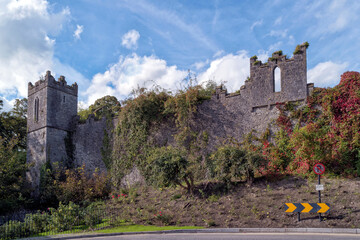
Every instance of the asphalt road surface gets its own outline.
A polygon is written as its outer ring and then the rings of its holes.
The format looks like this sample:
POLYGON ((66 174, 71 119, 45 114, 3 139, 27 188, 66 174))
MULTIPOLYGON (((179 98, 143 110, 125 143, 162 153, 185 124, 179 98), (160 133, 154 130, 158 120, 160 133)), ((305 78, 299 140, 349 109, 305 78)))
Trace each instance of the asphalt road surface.
POLYGON ((105 237, 83 238, 81 239, 102 240, 155 240, 236 240, 300 240, 360 240, 360 235, 350 234, 327 234, 305 233, 200 233, 192 234, 186 233, 188 234, 149 234, 129 235, 111 236, 105 237))

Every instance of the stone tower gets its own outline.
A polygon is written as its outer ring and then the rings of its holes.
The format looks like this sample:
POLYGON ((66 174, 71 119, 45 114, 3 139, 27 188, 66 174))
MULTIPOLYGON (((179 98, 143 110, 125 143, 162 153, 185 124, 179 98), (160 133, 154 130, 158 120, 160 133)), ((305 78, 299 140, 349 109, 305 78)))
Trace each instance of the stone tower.
POLYGON ((67 147, 66 140, 71 134, 73 130, 72 120, 77 114, 77 103, 78 87, 76 83, 70 86, 67 83, 64 76, 60 76, 57 82, 48 70, 43 81, 39 80, 34 85, 30 82, 28 85, 28 98, 27 155, 27 162, 32 164, 31 168, 27 175, 35 191, 34 194, 38 195, 40 180, 40 169, 47 162, 51 163, 58 162, 64 162, 67 152, 67 147))

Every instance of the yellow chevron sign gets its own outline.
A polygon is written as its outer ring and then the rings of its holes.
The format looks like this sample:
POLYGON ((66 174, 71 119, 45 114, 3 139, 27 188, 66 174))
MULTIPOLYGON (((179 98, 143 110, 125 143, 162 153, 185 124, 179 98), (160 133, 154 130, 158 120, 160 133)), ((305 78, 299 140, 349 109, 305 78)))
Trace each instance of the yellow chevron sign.
POLYGON ((285 212, 301 212, 320 213, 325 213, 329 211, 330 207, 331 206, 327 203, 285 203, 285 212))
POLYGON ((330 206, 328 204, 324 203, 318 203, 318 205, 322 208, 317 212, 320 213, 326 213, 330 208, 330 206))

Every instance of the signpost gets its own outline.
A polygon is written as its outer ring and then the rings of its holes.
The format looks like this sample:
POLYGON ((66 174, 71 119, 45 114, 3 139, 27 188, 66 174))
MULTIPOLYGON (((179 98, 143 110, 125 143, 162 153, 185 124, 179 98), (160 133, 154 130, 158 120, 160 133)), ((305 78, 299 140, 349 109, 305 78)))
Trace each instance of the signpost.
MULTIPOLYGON (((323 190, 323 185, 321 185, 321 180, 320 182, 321 174, 323 174, 325 171, 325 166, 323 164, 319 163, 318 163, 314 165, 313 169, 316 175, 317 173, 318 177, 318 185, 316 186, 316 190, 318 190, 318 195, 319 203, 321 203, 321 190, 323 190)), ((320 222, 322 221, 321 217, 321 213, 319 213, 319 218, 320 222)))
POLYGON ((296 212, 298 215, 298 221, 300 221, 300 213, 302 212, 319 213, 319 218, 320 222, 322 221, 321 214, 322 213, 326 213, 330 210, 330 205, 327 203, 321 203, 321 193, 324 189, 324 185, 322 185, 320 180, 321 176, 325 171, 325 167, 322 163, 318 163, 314 165, 313 170, 318 176, 318 183, 316 186, 316 191, 318 191, 318 203, 285 203, 285 212, 296 212))

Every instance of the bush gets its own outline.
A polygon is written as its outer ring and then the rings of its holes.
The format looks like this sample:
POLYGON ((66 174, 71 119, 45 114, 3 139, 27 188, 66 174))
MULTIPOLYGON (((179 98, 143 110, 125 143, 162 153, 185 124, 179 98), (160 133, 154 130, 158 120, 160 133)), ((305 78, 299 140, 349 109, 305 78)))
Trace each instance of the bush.
POLYGON ((60 232, 63 231, 72 229, 72 227, 76 226, 81 224, 82 217, 82 213, 79 206, 72 202, 68 202, 70 203, 68 205, 64 205, 60 202, 58 209, 50 208, 51 216, 52 217, 50 217, 52 230, 60 232))
POLYGON ((189 171, 189 162, 181 151, 173 147, 169 146, 170 147, 165 147, 154 149, 148 158, 148 166, 149 176, 153 183, 160 187, 165 186, 165 187, 178 185, 188 190, 188 192, 192 192, 194 185, 192 172, 189 171), (185 182, 186 186, 183 185, 183 181, 185 182))
POLYGON ((42 214, 39 210, 37 213, 33 214, 27 214, 25 218, 25 223, 30 227, 31 231, 31 232, 36 233, 45 232, 51 230, 49 229, 50 223, 50 217, 49 213, 45 212, 42 212, 42 214))
POLYGON ((75 169, 71 169, 65 170, 65 181, 58 181, 57 184, 59 190, 57 196, 58 200, 62 202, 67 203, 71 201, 78 203, 85 201, 93 201, 96 199, 102 198, 106 196, 110 193, 110 184, 108 183, 108 179, 105 173, 99 173, 97 169, 91 176, 85 170, 85 165, 82 166, 75 169))
POLYGON ((22 222, 10 220, 10 221, 0 227, 0 239, 13 239, 30 235, 29 233, 30 231, 29 226, 22 222))
POLYGON ((90 226, 88 227, 93 227, 98 224, 102 222, 102 218, 104 210, 105 210, 105 206, 103 202, 93 202, 95 203, 91 203, 85 210, 84 215, 84 221, 85 225, 90 226))
POLYGON ((240 147, 229 145, 224 145, 226 146, 219 147, 217 151, 212 154, 208 163, 211 171, 213 175, 220 180, 227 184, 231 183, 232 178, 239 178, 246 177, 249 184, 253 181, 254 177, 255 170, 260 167, 265 165, 265 160, 259 153, 251 151, 246 150, 240 147))

